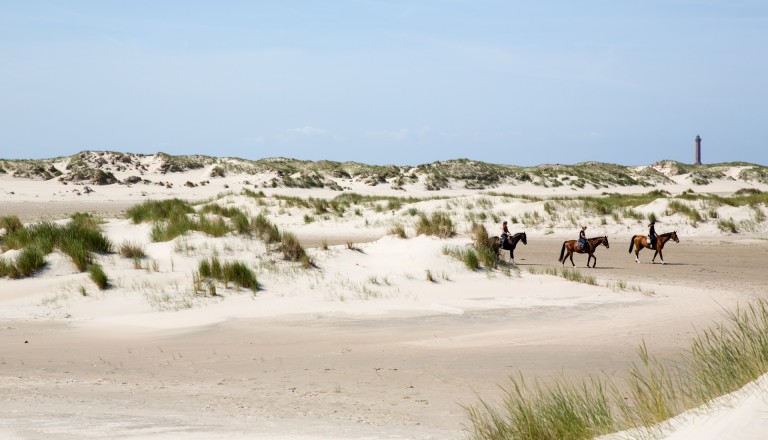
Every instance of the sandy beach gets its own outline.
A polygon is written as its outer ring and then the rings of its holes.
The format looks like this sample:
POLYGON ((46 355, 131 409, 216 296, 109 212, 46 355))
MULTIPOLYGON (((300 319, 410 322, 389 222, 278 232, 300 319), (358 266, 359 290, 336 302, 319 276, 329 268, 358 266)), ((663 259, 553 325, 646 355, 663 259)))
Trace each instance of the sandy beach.
MULTIPOLYGON (((651 252, 644 249, 638 265, 627 251, 631 233, 643 233, 644 223, 619 222, 602 225, 597 217, 583 221, 610 238, 610 248, 598 248, 596 269, 585 269, 586 255, 576 255, 577 270, 595 277, 598 285, 581 284, 543 273, 543 269, 562 266, 557 260, 563 240, 574 238, 576 228, 543 224, 526 227, 529 242, 515 249, 516 263, 507 273, 497 270, 470 271, 445 251, 470 245, 464 208, 490 196, 465 191, 413 204, 422 211, 453 209, 459 232, 454 238, 441 239, 413 233, 406 205, 395 210, 366 209, 361 215, 305 221, 301 210, 290 211, 279 203, 265 208, 235 192, 216 198, 217 190, 199 191, 192 200, 211 200, 255 214, 264 208, 282 229, 296 233, 317 267, 305 269, 277 257, 261 241, 232 234, 216 239, 197 232, 166 242, 151 242, 148 224, 133 224, 122 216, 125 209, 146 199, 125 188, 98 187, 95 200, 44 192, 42 183, 5 179, 2 190, 38 195, 3 204, 1 215, 17 215, 26 222, 48 219, 62 221, 75 212, 93 212, 105 220, 101 228, 114 243, 141 242, 149 257, 139 268, 115 254, 96 256, 111 278, 112 288, 101 291, 60 252, 51 253, 42 272, 22 280, 0 279, 0 435, 10 439, 72 439, 95 438, 156 439, 461 439, 467 437, 466 407, 481 398, 493 401, 510 374, 544 382, 559 376, 578 378, 597 373, 620 381, 643 341, 659 357, 672 357, 686 349, 696 331, 720 321, 724 311, 765 296, 763 262, 768 255, 768 245, 761 228, 752 233, 724 234, 711 225, 692 226, 677 216, 664 219, 663 228, 677 228, 681 241, 664 247, 665 264, 650 264, 651 252), (215 298, 192 292, 192 276, 200 260, 211 255, 245 261, 258 273, 260 291, 219 286, 215 298), (408 238, 400 239, 386 232, 395 220, 405 222, 408 238)), ((545 213, 543 203, 508 199, 494 208, 519 217, 532 209, 545 213)), ((767 426, 768 422, 751 407, 753 426, 767 426)), ((733 439, 757 438, 746 430, 732 432, 733 439)), ((293 190, 292 195, 320 197, 325 193, 293 190)), ((487 219, 488 230, 498 227, 487 219)))

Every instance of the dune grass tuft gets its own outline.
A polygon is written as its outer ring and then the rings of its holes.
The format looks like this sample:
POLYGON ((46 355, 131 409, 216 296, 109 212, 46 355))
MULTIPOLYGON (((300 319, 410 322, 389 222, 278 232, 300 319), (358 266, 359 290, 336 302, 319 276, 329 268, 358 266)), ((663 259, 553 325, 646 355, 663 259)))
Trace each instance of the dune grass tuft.
POLYGON ((97 264, 91 264, 88 268, 89 273, 90 277, 94 282, 100 290, 106 290, 109 286, 109 280, 106 274, 101 266, 97 264))
MULTIPOLYGON (((198 272, 200 278, 213 279, 220 281, 226 284, 231 283, 239 287, 249 289, 255 292, 259 290, 260 287, 255 274, 246 264, 239 261, 227 262, 222 264, 218 258, 214 256, 209 260, 203 260, 199 263, 198 272)), ((201 284, 198 278, 197 285, 201 284)), ((193 279, 197 278, 196 274, 193 279)), ((199 290, 199 287, 194 290, 199 290)))
POLYGON ((39 247, 33 246, 26 247, 17 257, 15 264, 16 269, 15 274, 17 278, 29 277, 40 269, 45 265, 45 253, 39 247))
POLYGON ((146 257, 146 253, 144 248, 141 244, 128 241, 121 244, 119 251, 120 255, 126 258, 135 259, 141 259, 146 257))
POLYGON ((419 219, 416 224, 416 231, 417 235, 427 235, 436 236, 440 238, 448 238, 454 236, 456 233, 454 225, 450 217, 447 213, 440 211, 434 211, 430 217, 423 213, 421 213, 419 219))
POLYGON ((107 253, 112 252, 112 243, 98 228, 98 222, 90 215, 78 213, 73 216, 70 222, 63 226, 50 222, 43 222, 19 228, 15 227, 5 235, 3 242, 3 249, 21 249, 22 253, 17 258, 15 264, 17 270, 7 272, 14 277, 28 277, 44 265, 45 256, 57 248, 70 257, 79 271, 85 271, 92 260, 92 252, 107 253))
POLYGON ((5 229, 6 234, 11 234, 23 228, 23 225, 18 217, 14 215, 12 216, 6 216, 0 217, 0 229, 5 229))
POLYGON ((510 377, 508 384, 502 386, 503 403, 495 406, 481 399, 479 403, 465 408, 471 424, 470 438, 478 440, 515 439, 549 439, 554 438, 587 439, 617 431, 632 429, 642 438, 651 437, 661 424, 684 411, 707 404, 716 398, 737 391, 768 372, 768 300, 760 300, 747 307, 725 314, 725 322, 702 332, 692 339, 690 349, 680 354, 677 359, 662 361, 651 354, 644 342, 638 349, 640 362, 629 367, 625 386, 619 389, 608 379, 591 377, 577 383, 558 380, 546 386, 536 383, 531 387, 520 377, 510 377))

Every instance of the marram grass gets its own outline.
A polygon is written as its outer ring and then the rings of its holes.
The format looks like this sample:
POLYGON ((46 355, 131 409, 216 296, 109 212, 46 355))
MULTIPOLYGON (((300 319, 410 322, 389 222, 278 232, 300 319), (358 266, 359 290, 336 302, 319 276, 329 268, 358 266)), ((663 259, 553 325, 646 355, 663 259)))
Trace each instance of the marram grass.
POLYGON ((629 430, 638 438, 651 438, 667 420, 687 410, 708 404, 718 397, 740 390, 764 374, 768 373, 768 300, 761 300, 744 308, 725 314, 725 322, 702 332, 692 339, 690 348, 672 361, 661 361, 651 354, 644 342, 639 349, 640 362, 630 365, 624 387, 618 387, 607 378, 591 376, 577 383, 561 379, 545 385, 535 382, 531 386, 521 377, 511 377, 508 383, 502 386, 502 402, 494 405, 482 399, 476 404, 465 407, 470 422, 469 437, 476 440, 543 439, 588 439, 613 432, 629 430))

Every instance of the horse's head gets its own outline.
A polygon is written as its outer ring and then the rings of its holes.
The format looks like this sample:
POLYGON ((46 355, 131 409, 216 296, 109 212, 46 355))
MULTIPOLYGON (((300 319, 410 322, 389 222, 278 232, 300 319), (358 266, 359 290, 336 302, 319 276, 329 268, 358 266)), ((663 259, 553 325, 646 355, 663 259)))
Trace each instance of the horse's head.
POLYGON ((679 243, 679 239, 677 235, 676 231, 673 231, 670 238, 672 239, 677 243, 679 243))
POLYGON ((524 232, 522 232, 520 238, 524 245, 527 245, 527 240, 526 233, 524 232))
POLYGON ((606 236, 604 236, 603 239, 603 244, 604 244, 606 248, 610 248, 609 247, 608 237, 606 236))

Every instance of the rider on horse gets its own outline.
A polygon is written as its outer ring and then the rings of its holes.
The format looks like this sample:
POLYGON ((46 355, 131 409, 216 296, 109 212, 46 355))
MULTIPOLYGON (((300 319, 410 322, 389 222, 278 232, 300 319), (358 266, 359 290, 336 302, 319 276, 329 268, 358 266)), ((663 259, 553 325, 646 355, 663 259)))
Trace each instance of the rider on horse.
POLYGON ((508 242, 508 240, 511 235, 508 229, 507 225, 507 221, 503 221, 502 227, 501 230, 502 231, 500 236, 502 240, 502 249, 506 249, 508 242))
POLYGON ((586 234, 585 232, 587 228, 586 226, 582 226, 582 228, 579 234, 578 244, 581 249, 586 251, 588 246, 588 243, 586 238, 586 234))
POLYGON ((651 220, 650 224, 648 225, 649 229, 649 241, 650 249, 655 249, 656 243, 655 221, 651 220))

